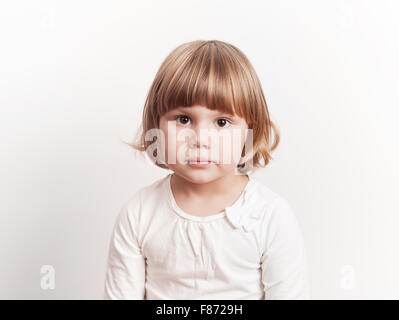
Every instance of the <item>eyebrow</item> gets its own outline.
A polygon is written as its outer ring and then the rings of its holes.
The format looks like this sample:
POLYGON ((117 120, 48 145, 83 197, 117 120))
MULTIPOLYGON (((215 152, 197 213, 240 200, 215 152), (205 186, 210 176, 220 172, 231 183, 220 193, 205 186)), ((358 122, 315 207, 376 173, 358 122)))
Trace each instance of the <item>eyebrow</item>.
MULTIPOLYGON (((189 107, 178 107, 171 111, 174 112, 172 111, 177 111, 186 112, 190 114, 192 113, 189 109, 191 108, 189 107)), ((216 111, 219 115, 227 115, 231 117, 235 118, 235 115, 233 115, 227 112, 225 112, 216 109, 212 111, 216 111)))

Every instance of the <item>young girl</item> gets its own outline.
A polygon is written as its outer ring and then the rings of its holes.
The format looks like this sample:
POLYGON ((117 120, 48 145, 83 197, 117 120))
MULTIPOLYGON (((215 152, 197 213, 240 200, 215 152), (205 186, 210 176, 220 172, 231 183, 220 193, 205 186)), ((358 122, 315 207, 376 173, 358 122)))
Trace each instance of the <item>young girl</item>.
POLYGON ((147 153, 156 165, 173 172, 138 190, 122 207, 114 226, 110 243, 104 295, 104 299, 309 299, 309 283, 304 241, 297 218, 286 199, 274 192, 249 174, 256 169, 267 165, 272 158, 270 154, 279 143, 279 132, 271 120, 259 79, 247 58, 239 49, 229 43, 214 40, 210 41, 194 41, 180 45, 168 55, 158 71, 148 94, 143 112, 142 130, 139 142, 130 146, 147 153), (220 144, 220 137, 227 138, 220 144))

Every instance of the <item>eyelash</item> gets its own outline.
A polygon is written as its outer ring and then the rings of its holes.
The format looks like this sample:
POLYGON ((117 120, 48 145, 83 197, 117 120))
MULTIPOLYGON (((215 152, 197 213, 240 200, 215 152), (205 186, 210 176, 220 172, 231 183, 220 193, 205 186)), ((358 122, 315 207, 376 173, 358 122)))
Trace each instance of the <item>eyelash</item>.
MULTIPOLYGON (((179 118, 186 117, 191 120, 190 117, 189 117, 185 115, 177 115, 174 119, 176 122, 179 118)), ((232 123, 232 121, 226 118, 219 118, 218 120, 217 118, 217 122, 219 120, 226 120, 229 124, 230 126, 232 123)), ((222 128, 227 128, 228 126, 226 127, 219 127, 222 128)), ((186 124, 181 124, 184 125, 186 124)))

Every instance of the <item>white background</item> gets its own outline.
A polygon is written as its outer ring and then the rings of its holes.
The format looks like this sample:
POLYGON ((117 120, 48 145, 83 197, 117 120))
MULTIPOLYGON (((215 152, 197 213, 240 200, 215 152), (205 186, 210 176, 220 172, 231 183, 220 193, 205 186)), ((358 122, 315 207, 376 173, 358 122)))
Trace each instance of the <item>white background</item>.
POLYGON ((313 1, 27 1, 2 1, 0 8, 0 148, 0 299, 101 299, 111 230, 122 204, 137 190, 170 172, 148 164, 121 141, 131 141, 137 131, 146 94, 158 68, 168 53, 183 42, 216 39, 229 42, 241 49, 251 61, 261 81, 272 118, 281 129, 281 142, 270 165, 254 176, 275 191, 287 197, 299 218, 308 250, 313 299, 399 299, 399 257, 398 151, 399 81, 398 2, 361 0, 313 1), (52 265, 55 271, 55 289, 43 290, 40 285, 43 276, 40 272, 42 265, 52 265))

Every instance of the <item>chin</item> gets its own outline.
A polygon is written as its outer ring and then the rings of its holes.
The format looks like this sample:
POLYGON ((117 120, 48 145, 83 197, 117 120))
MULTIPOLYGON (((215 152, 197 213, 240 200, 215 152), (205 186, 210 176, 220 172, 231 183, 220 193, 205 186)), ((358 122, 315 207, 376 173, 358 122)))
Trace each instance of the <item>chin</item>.
POLYGON ((201 184, 210 182, 218 178, 218 176, 213 170, 205 169, 207 170, 201 169, 184 169, 181 171, 179 171, 179 175, 183 177, 187 180, 193 183, 201 184))

